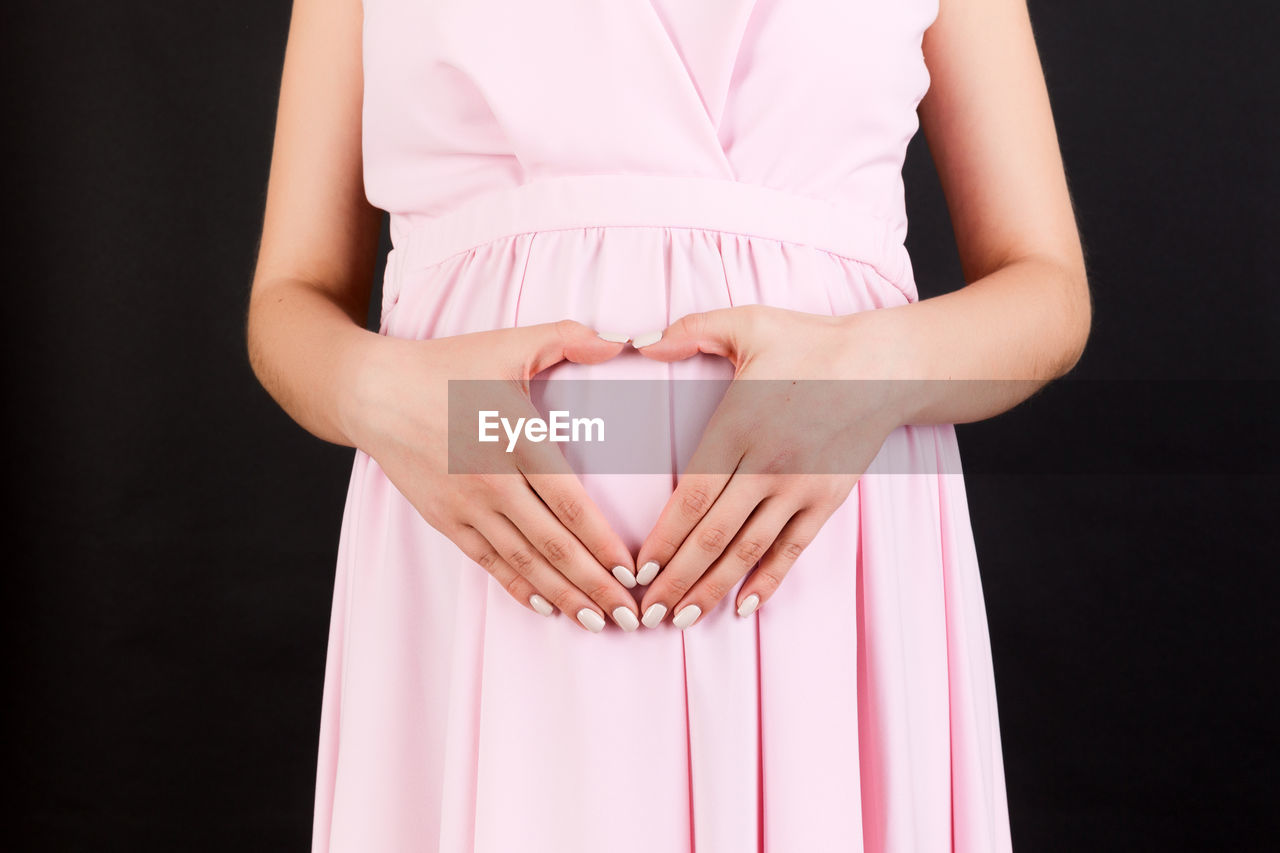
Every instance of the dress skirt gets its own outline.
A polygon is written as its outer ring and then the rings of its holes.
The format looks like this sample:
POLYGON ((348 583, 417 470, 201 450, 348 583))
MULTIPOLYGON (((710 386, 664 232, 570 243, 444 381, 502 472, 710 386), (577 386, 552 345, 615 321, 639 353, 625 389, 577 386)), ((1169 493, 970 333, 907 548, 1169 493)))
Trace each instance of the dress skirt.
MULTIPOLYGON (((610 622, 601 634, 588 633, 562 613, 545 619, 512 600, 495 580, 422 519, 366 453, 356 450, 341 528, 321 726, 313 847, 316 853, 431 851, 498 853, 740 853, 744 851, 1005 851, 1010 845, 994 681, 983 597, 954 427, 908 425, 893 431, 872 465, 762 609, 738 618, 731 595, 684 632, 669 623, 628 633, 610 622)), ((399 235, 384 278, 381 334, 418 339, 572 319, 599 329, 635 334, 660 328, 689 313, 754 303, 830 315, 881 309, 917 299, 910 261, 890 224, 869 209, 721 179, 650 175, 565 175, 481 193, 399 235)), ((582 472, 585 488, 634 554, 653 525, 706 422, 688 413, 672 419, 672 470, 640 474, 582 472)), ((625 379, 727 378, 733 367, 711 355, 663 365, 629 351, 599 366, 560 364, 538 378, 625 379)))

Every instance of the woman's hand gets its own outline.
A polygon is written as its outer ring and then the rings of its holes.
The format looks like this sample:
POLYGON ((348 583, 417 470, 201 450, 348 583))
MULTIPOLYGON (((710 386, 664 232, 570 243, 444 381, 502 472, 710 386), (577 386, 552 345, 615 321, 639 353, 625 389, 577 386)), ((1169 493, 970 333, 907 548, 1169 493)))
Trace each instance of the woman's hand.
POLYGON ((528 379, 560 361, 595 364, 616 356, 624 345, 603 339, 582 323, 562 322, 420 341, 385 337, 360 369, 353 399, 343 407, 347 431, 426 520, 499 581, 518 602, 548 617, 558 608, 595 633, 603 629, 605 612, 627 631, 639 626, 633 598, 626 588, 636 586, 632 556, 552 444, 523 442, 508 454, 506 442, 479 443, 474 424, 450 445, 449 380, 490 380, 457 386, 463 394, 473 387, 484 397, 483 408, 496 409, 506 418, 539 416, 528 395, 528 379))
POLYGON ((718 602, 755 566, 733 604, 740 616, 750 615, 771 596, 824 523, 845 500, 890 433, 902 423, 894 381, 853 382, 848 380, 895 377, 905 366, 890 364, 895 348, 885 345, 884 331, 867 319, 877 312, 837 317, 752 305, 688 315, 669 327, 656 343, 640 346, 644 356, 661 361, 679 361, 700 352, 723 356, 735 364, 735 378, 707 426, 689 464, 639 553, 639 583, 647 583, 660 571, 642 599, 643 624, 652 628, 670 611, 675 626, 686 629, 718 602))

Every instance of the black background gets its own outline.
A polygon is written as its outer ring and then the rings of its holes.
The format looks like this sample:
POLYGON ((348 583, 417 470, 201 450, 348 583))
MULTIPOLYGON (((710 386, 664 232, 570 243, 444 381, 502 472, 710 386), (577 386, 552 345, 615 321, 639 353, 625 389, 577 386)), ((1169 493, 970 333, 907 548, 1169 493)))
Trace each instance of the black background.
MULTIPOLYGON (((248 370, 242 324, 261 220, 289 3, 89 2, 7 3, 2 11, 6 75, 5 382, 11 499, 5 602, 7 848, 37 850, 308 850, 321 691, 335 550, 352 451, 313 439, 273 404, 248 370)), ((1280 278, 1276 271, 1279 82, 1273 3, 1032 2, 1031 7, 1088 255, 1096 308, 1093 334, 1070 399, 1051 389, 1021 410, 960 430, 994 649, 1015 848, 1024 851, 1269 849, 1277 834, 1276 748, 1277 461, 1274 413, 1280 368, 1280 278), (1144 404, 1091 406, 1089 389, 1124 380, 1144 404), (1210 387, 1236 401, 1236 416, 1225 421, 1187 389, 1210 387), (1106 465, 1055 464, 1104 444, 1106 465), (1124 442, 1147 449, 1139 462, 1125 463, 1124 442)), ((913 260, 924 297, 961 282, 944 203, 921 135, 906 165, 913 260)))

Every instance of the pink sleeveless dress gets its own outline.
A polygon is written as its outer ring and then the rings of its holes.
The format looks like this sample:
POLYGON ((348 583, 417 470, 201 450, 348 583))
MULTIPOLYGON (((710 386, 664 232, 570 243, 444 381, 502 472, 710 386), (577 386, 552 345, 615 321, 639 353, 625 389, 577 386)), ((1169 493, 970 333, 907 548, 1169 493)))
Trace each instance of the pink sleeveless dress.
MULTIPOLYGON (((953 427, 904 427, 892 433, 877 459, 887 473, 866 474, 760 612, 740 619, 729 597, 692 627, 586 632, 562 614, 546 619, 523 607, 417 514, 367 454, 357 450, 341 530, 321 726, 313 850, 334 853, 429 851, 501 853, 714 853, 828 851, 1005 851, 1010 843, 993 671, 981 585, 953 427)), ((915 301, 900 168, 930 79, 919 48, 938 0, 364 0, 363 157, 368 199, 389 213, 393 245, 383 281, 382 334, 426 338, 573 318, 601 330, 634 334, 660 329, 688 312, 754 303, 842 315, 915 301)), ((587 488, 634 554, 676 483, 675 465, 666 475, 583 475, 587 488)), ((726 377, 729 363, 704 355, 668 367, 629 352, 600 366, 560 365, 543 375, 581 378, 726 377)), ((687 421, 670 438, 685 459, 699 436, 687 421)))

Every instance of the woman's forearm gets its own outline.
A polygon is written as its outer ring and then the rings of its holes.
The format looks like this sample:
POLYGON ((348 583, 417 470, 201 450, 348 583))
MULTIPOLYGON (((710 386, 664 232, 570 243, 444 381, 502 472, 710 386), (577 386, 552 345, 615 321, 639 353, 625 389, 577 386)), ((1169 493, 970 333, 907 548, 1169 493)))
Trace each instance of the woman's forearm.
POLYGON ((263 387, 296 422, 321 439, 350 447, 355 447, 351 416, 355 408, 361 370, 383 337, 364 328, 335 298, 318 287, 301 280, 283 279, 255 286, 246 322, 250 364, 263 387))
POLYGON ((898 380, 888 398, 898 405, 901 424, 962 423, 990 418, 1017 405, 1049 382, 1067 373, 1081 358, 1091 323, 1091 302, 1083 266, 1078 269, 1051 260, 1032 258, 1012 262, 956 291, 907 305, 850 316, 856 334, 871 335, 872 345, 859 351, 878 353, 875 364, 865 366, 864 376, 898 380))

